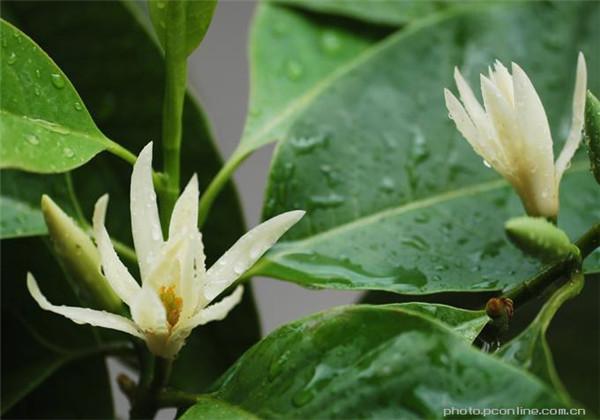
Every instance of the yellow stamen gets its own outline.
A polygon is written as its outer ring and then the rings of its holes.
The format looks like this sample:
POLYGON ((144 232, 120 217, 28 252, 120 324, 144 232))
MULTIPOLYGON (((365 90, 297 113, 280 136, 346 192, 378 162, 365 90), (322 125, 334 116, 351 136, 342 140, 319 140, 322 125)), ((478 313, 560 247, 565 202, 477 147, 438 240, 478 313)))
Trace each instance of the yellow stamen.
POLYGON ((160 288, 159 295, 161 300, 165 308, 167 315, 167 319, 170 325, 173 326, 177 323, 180 316, 181 311, 182 307, 182 299, 175 294, 175 286, 163 286, 160 288))

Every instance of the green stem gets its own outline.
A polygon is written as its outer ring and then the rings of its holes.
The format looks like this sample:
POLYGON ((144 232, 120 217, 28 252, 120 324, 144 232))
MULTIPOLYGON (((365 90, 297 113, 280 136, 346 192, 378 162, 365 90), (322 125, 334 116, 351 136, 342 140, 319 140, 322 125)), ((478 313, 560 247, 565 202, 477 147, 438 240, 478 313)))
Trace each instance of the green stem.
POLYGON ((600 223, 593 226, 580 238, 574 244, 579 248, 581 252, 582 258, 586 257, 597 248, 600 246, 600 223))
POLYGON ((107 147, 107 151, 129 163, 133 165, 137 158, 134 154, 119 144, 109 139, 109 143, 107 147))
POLYGON ((163 226, 167 225, 172 210, 179 194, 180 182, 180 154, 182 134, 182 122, 184 102, 186 90, 187 70, 187 55, 185 49, 186 23, 185 14, 185 3, 181 1, 168 2, 169 20, 175 23, 166 34, 165 47, 165 84, 163 110, 162 142, 163 156, 163 170, 166 176, 164 187, 161 191, 161 209, 163 226))
POLYGON ((202 228, 207 218, 214 201, 222 189, 229 180, 232 174, 237 168, 251 153, 236 151, 218 172, 201 196, 199 204, 198 227, 202 228))
POLYGON ((159 407, 171 407, 186 408, 191 406, 198 402, 202 395, 193 394, 178 390, 163 390, 158 396, 158 403, 159 407))

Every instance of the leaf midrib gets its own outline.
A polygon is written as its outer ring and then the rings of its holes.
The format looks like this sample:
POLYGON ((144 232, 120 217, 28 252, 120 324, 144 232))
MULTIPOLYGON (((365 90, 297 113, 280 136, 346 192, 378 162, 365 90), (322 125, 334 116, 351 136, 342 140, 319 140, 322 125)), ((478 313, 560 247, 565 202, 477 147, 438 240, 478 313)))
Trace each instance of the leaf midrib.
MULTIPOLYGON (((472 195, 486 192, 508 186, 508 182, 503 179, 492 180, 459 188, 401 205, 397 207, 389 207, 370 214, 339 225, 306 238, 287 242, 281 242, 281 250, 272 253, 271 255, 267 254, 267 258, 274 260, 279 257, 295 251, 299 247, 304 247, 332 236, 356 229, 371 224, 376 223, 390 217, 396 216, 416 210, 431 207, 438 204, 472 195)), ((575 173, 581 172, 587 169, 587 162, 581 161, 572 165, 570 170, 564 174, 566 176, 575 173)))
MULTIPOLYGON (((400 28, 382 40, 374 43, 354 58, 339 67, 316 83, 302 95, 291 101, 277 114, 248 136, 243 136, 238 148, 239 154, 244 155, 262 144, 261 139, 287 119, 289 115, 306 108, 316 98, 339 79, 371 58, 389 46, 423 29, 455 16, 480 8, 481 6, 467 5, 444 10, 415 21, 404 28, 400 28)), ((277 139, 273 139, 264 143, 269 143, 277 139)))

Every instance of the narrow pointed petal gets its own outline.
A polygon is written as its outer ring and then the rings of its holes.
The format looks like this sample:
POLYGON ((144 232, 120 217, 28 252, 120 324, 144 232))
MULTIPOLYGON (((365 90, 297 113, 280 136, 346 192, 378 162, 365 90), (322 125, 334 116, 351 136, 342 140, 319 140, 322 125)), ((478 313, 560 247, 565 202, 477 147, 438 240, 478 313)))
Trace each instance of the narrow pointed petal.
POLYGON ((479 125, 485 117, 485 111, 476 98, 472 90, 458 69, 459 68, 455 68, 454 75, 455 80, 460 96, 462 102, 471 119, 475 125, 479 125))
POLYGON ((172 214, 169 227, 169 237, 170 239, 180 235, 191 234, 197 230, 198 206, 198 201, 199 197, 197 176, 194 174, 175 204, 172 214))
POLYGON ((570 131, 564 146, 556 162, 556 182, 559 183, 562 176, 567 168, 581 141, 584 121, 584 117, 587 83, 587 69, 585 59, 581 51, 578 57, 578 61, 576 75, 576 80, 573 98, 572 115, 572 119, 570 131))
POLYGON ((284 233, 303 217, 304 211, 297 210, 281 214, 259 225, 240 238, 207 272, 207 278, 205 288, 205 298, 210 302, 234 282, 264 254, 284 233))
MULTIPOLYGON (((180 294, 183 298, 183 304, 181 310, 181 318, 185 319, 190 316, 196 311, 201 295, 200 291, 201 284, 200 280, 195 274, 196 269, 195 254, 195 249, 201 241, 200 233, 196 231, 196 236, 190 239, 180 261, 180 277, 179 290, 180 294)), ((204 274, 204 270, 202 265, 202 274, 204 274)))
POLYGON ((27 287, 31 295, 41 308, 63 316, 70 319, 78 324, 88 324, 99 327, 107 328, 124 332, 139 338, 144 338, 144 335, 140 332, 132 321, 124 317, 103 311, 95 310, 84 308, 54 305, 49 302, 41 292, 35 279, 31 273, 27 274, 27 287))
POLYGON ((166 312, 163 304, 155 290, 151 286, 144 285, 141 290, 132 303, 131 310, 131 314, 134 322, 145 334, 164 334, 168 332, 168 325, 166 312))
POLYGON ((179 287, 180 274, 180 264, 186 248, 188 245, 189 239, 185 237, 180 237, 169 241, 165 244, 157 258, 156 262, 152 267, 152 271, 148 274, 144 284, 152 287, 157 290, 164 286, 174 286, 179 287))
POLYGON ((104 224, 105 217, 108 200, 108 195, 103 195, 96 203, 93 218, 93 222, 94 234, 99 253, 104 274, 114 292, 118 295, 121 300, 130 306, 132 301, 141 288, 129 272, 127 268, 121 261, 116 253, 104 224))
POLYGON ((133 239, 143 282, 150 271, 152 264, 159 252, 163 242, 156 197, 152 181, 152 143, 148 143, 140 153, 134 166, 131 179, 130 204, 132 231, 133 239))
POLYGON ((191 329, 197 326, 205 324, 209 322, 224 319, 228 314, 241 300, 243 293, 243 286, 238 286, 233 293, 223 299, 219 302, 202 309, 195 315, 187 320, 181 327, 185 329, 191 329))
POLYGON ((487 157, 483 155, 484 151, 482 147, 478 132, 472 121, 463 106, 450 90, 444 89, 445 102, 451 118, 454 122, 458 130, 469 143, 477 153, 485 159, 487 157))
POLYGON ((492 81, 507 100, 508 102, 514 106, 514 100, 513 79, 508 70, 499 60, 496 60, 494 67, 494 71, 490 72, 490 78, 492 81))

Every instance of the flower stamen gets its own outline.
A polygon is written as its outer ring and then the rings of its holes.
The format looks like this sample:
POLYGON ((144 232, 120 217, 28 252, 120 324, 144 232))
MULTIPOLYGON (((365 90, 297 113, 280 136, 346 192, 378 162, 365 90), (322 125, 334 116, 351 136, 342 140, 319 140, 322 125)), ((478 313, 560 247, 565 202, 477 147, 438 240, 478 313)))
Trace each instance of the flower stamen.
POLYGON ((176 295, 175 290, 175 286, 171 285, 172 286, 162 286, 159 292, 159 296, 165 308, 167 316, 167 320, 171 326, 176 325, 179 319, 181 313, 183 302, 181 298, 176 295))

